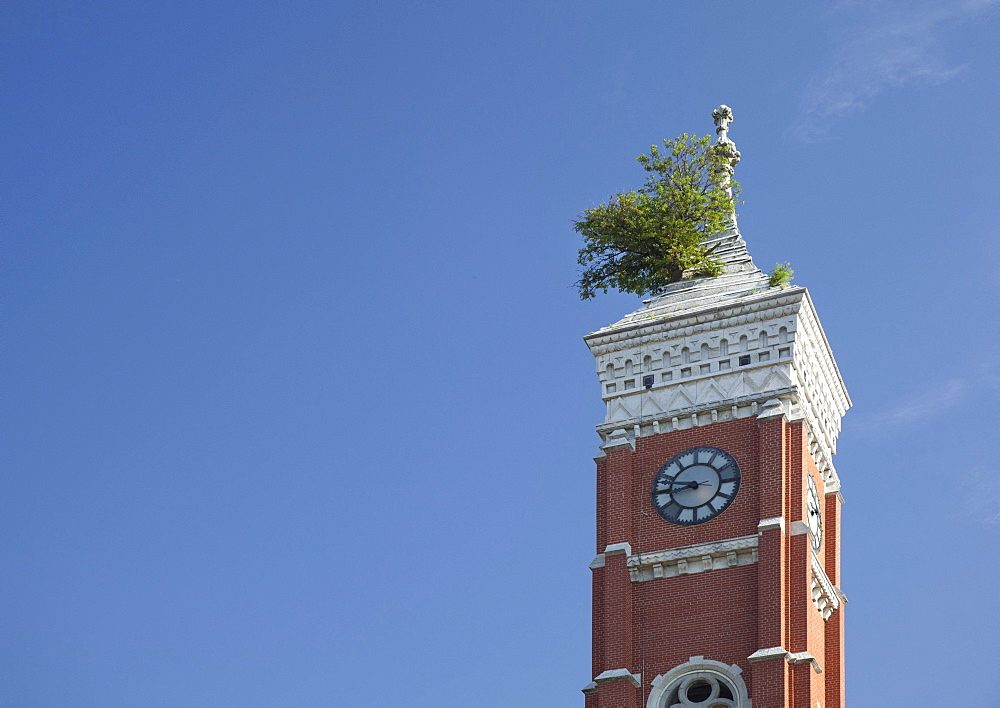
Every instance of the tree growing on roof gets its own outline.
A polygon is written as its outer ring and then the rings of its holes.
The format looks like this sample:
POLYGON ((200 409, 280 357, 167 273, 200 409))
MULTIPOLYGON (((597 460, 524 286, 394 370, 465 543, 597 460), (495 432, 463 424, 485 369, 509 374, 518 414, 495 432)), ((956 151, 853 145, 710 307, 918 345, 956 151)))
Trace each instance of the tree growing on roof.
POLYGON ((651 294, 669 284, 691 277, 719 275, 723 267, 703 242, 705 238, 733 227, 738 186, 731 179, 732 167, 740 156, 728 141, 712 144, 710 136, 701 137, 685 134, 673 140, 663 140, 663 148, 653 145, 649 153, 636 158, 647 173, 646 182, 638 189, 611 196, 607 203, 585 210, 574 222, 574 229, 583 236, 584 244, 578 253, 578 263, 583 269, 576 285, 581 299, 588 299, 611 288, 639 295, 651 294))

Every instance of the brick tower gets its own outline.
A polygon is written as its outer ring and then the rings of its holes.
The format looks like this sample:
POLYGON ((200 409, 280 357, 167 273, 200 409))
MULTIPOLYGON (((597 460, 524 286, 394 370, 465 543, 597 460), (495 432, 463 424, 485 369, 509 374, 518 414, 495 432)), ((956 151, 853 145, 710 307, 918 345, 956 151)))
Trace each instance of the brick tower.
MULTIPOLYGON (((597 429, 603 441, 597 463, 597 555, 593 563, 593 680, 584 688, 586 708, 750 708, 842 708, 844 704, 844 596, 840 589, 840 482, 832 462, 842 417, 851 404, 807 289, 772 286, 752 261, 733 218, 732 229, 711 239, 726 268, 722 275, 674 283, 616 323, 584 337, 595 360, 608 413, 597 429)), ((733 113, 722 105, 715 112, 719 147, 729 150, 733 167, 740 157, 727 133, 733 113)))

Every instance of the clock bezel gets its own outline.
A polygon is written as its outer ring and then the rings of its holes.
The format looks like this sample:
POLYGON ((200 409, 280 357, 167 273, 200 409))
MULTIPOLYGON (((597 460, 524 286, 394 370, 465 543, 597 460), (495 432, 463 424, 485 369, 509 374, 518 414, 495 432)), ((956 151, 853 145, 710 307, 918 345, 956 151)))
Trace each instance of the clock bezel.
POLYGON ((654 478, 650 490, 650 497, 653 508, 662 519, 672 524, 682 526, 694 526, 716 519, 732 506, 738 495, 742 480, 742 474, 736 458, 726 450, 713 446, 696 446, 685 450, 673 456, 661 466, 654 478), (677 489, 673 493, 656 487, 666 483, 666 479, 675 480, 686 471, 696 467, 709 467, 716 473, 716 485, 711 497, 694 506, 682 503, 675 498, 676 493, 689 491, 689 489, 677 489), (682 520, 679 516, 689 509, 693 509, 692 518, 682 520), (682 464, 682 458, 694 454, 692 463, 682 464), (700 455, 706 452, 712 455, 707 461, 701 461, 700 455), (668 501, 661 505, 657 500, 665 493, 668 501), (724 500, 720 507, 713 504, 721 496, 724 500), (675 464, 679 467, 673 474, 667 472, 675 464), (722 472, 728 470, 731 466, 733 471, 724 478, 722 472), (677 512, 667 512, 672 506, 681 510, 677 512), (732 485, 731 490, 725 489, 725 485, 732 485), (716 461, 721 459, 721 465, 716 461))

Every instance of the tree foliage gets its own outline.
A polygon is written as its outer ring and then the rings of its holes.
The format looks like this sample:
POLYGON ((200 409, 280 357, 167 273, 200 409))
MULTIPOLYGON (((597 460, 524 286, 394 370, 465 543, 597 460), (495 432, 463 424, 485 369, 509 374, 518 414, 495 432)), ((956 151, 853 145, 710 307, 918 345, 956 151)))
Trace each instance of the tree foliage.
POLYGON ((581 299, 588 299, 611 288, 639 295, 649 294, 686 277, 720 274, 723 267, 702 240, 730 228, 738 186, 728 180, 726 153, 711 146, 711 137, 685 134, 673 140, 664 140, 662 149, 653 144, 649 153, 636 158, 648 174, 643 186, 635 190, 611 196, 607 203, 585 210, 573 227, 584 237, 584 245, 578 253, 578 263, 583 269, 577 285, 581 299))
POLYGON ((768 284, 773 287, 788 287, 792 281, 794 272, 789 263, 776 263, 774 268, 770 273, 768 279, 768 284))

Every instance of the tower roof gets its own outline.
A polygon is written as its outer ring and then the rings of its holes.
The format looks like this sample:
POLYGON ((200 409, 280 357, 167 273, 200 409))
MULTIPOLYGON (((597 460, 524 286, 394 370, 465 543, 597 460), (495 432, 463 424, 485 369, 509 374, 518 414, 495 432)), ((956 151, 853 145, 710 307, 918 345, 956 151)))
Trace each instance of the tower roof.
MULTIPOLYGON (((644 320, 675 315, 688 310, 719 305, 729 301, 736 301, 768 288, 768 278, 753 262, 737 224, 736 214, 733 213, 728 229, 703 239, 703 243, 711 249, 713 254, 723 265, 723 273, 717 276, 704 276, 687 279, 664 287, 651 298, 643 301, 643 306, 605 329, 612 329, 635 324, 644 320)), ((712 111, 717 136, 711 148, 718 151, 724 156, 723 187, 731 191, 730 181, 741 156, 728 132, 733 119, 731 107, 723 104, 712 111)))

